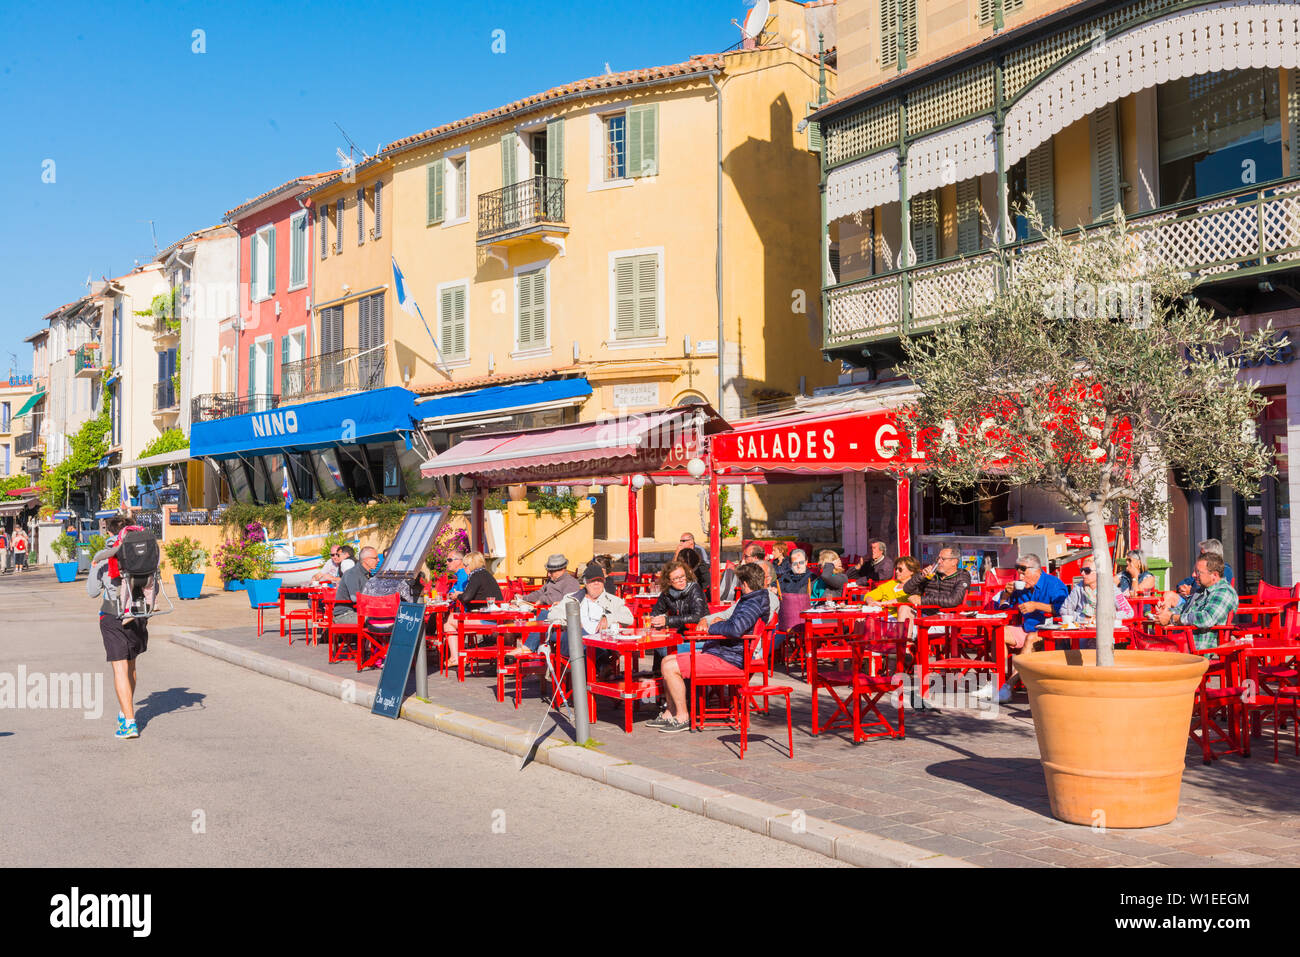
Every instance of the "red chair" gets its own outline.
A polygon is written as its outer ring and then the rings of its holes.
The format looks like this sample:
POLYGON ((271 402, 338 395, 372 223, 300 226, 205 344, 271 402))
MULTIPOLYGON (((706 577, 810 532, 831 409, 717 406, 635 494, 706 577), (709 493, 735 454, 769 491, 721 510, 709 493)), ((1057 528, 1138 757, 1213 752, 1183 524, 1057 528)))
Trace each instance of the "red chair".
MULTIPOLYGON (((546 666, 545 656, 540 651, 506 657, 497 663, 497 702, 504 702, 505 681, 508 676, 514 680, 514 698, 515 708, 519 709, 522 699, 522 688, 523 678, 530 674, 545 676, 546 666)), ((504 635, 513 636, 524 642, 532 634, 540 634, 544 641, 550 626, 544 622, 520 622, 506 625, 501 629, 504 635)))
POLYGON ((905 681, 908 630, 906 623, 881 619, 869 619, 867 638, 851 638, 847 643, 852 652, 850 694, 852 704, 851 725, 854 743, 877 737, 903 738, 905 734, 905 681), (892 696, 895 705, 897 724, 892 723, 879 707, 886 696, 892 696), (864 723, 864 708, 867 715, 875 718, 864 723))
POLYGON ((848 710, 849 702, 841 698, 836 689, 847 688, 852 684, 850 661, 853 652, 845 640, 853 636, 840 623, 811 621, 805 622, 804 639, 806 651, 806 677, 811 690, 812 712, 812 734, 817 735, 824 730, 850 727, 848 710), (823 724, 820 720, 818 697, 820 691, 828 692, 837 707, 829 720, 823 724), (831 662, 833 667, 822 667, 820 662, 831 662), (837 719, 843 717, 843 723, 837 723, 837 719))
POLYGON ((790 697, 793 690, 790 686, 778 686, 766 683, 759 685, 742 685, 739 690, 741 723, 740 734, 740 758, 743 759, 748 746, 749 718, 750 713, 756 711, 767 713, 770 697, 777 696, 784 697, 786 709, 789 758, 793 760, 793 736, 791 702, 790 697), (760 697, 764 699, 763 707, 759 708, 756 701, 760 697))
POLYGON ((305 591, 300 587, 282 587, 279 591, 279 629, 281 638, 285 638, 287 626, 290 646, 293 640, 293 623, 298 620, 304 624, 305 636, 307 640, 311 639, 314 622, 313 603, 313 597, 310 590, 306 591, 307 604, 303 607, 286 611, 285 604, 285 593, 300 595, 305 591))
POLYGON ((1229 641, 1213 648, 1199 649, 1195 653, 1210 657, 1210 663, 1196 691, 1194 722, 1188 736, 1201 748, 1204 763, 1209 764, 1226 754, 1235 753, 1248 757, 1250 753, 1249 709, 1246 705, 1247 692, 1243 678, 1241 653, 1250 643, 1239 641, 1229 641))
POLYGON ((325 595, 320 600, 323 608, 322 627, 326 630, 328 647, 327 658, 328 663, 360 660, 361 624, 359 619, 349 622, 335 622, 334 617, 339 605, 352 609, 352 603, 338 599, 332 595, 325 595), (344 639, 352 638, 350 650, 345 651, 344 639))
POLYGON ((765 643, 768 638, 766 621, 760 618, 751 633, 742 639, 742 665, 738 667, 715 655, 708 654, 697 647, 700 642, 712 639, 707 635, 687 635, 690 646, 690 674, 683 676, 690 679, 692 684, 690 717, 692 728, 698 731, 707 727, 725 727, 741 731, 743 695, 730 693, 751 683, 751 675, 763 676, 766 665, 765 643), (723 699, 718 707, 710 707, 707 700, 710 688, 723 699))
POLYGON ((358 595, 356 604, 359 629, 359 645, 356 670, 361 671, 368 667, 380 665, 387 653, 388 643, 401 601, 401 594, 395 593, 385 596, 358 595))

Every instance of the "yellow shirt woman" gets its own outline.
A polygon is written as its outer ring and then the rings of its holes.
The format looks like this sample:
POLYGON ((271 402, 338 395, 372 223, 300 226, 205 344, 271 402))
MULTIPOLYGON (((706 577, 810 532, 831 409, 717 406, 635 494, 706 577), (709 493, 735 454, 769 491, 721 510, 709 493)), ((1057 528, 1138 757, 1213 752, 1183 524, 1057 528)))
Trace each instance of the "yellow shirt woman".
POLYGON ((895 579, 889 579, 867 593, 867 599, 872 602, 893 601, 902 601, 906 599, 902 584, 895 579))

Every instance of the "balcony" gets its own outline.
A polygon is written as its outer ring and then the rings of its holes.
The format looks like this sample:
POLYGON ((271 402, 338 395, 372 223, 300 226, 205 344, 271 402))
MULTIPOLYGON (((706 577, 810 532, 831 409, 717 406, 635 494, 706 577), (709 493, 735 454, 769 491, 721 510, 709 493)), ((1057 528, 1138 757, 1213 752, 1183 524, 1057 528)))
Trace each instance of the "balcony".
POLYGON ((14 454, 18 456, 39 456, 43 454, 43 447, 38 433, 26 432, 16 436, 14 442, 14 454))
POLYGON ((309 358, 283 363, 281 367, 281 396, 286 401, 292 401, 341 392, 354 392, 358 390, 358 371, 357 349, 344 349, 309 358))
POLYGON ((193 398, 191 404, 191 422, 211 421, 254 412, 268 411, 279 407, 281 398, 277 395, 258 394, 241 396, 231 393, 201 395, 193 398))
POLYGON ((102 361, 98 344, 88 343, 77 348, 74 355, 74 375, 78 378, 95 378, 100 376, 102 372, 102 361))
MULTIPOLYGON (((1300 269, 1300 181, 1291 181, 1266 188, 1199 199, 1131 217, 1128 222, 1137 245, 1150 256, 1187 271, 1200 283, 1244 280, 1254 283, 1259 275, 1289 269, 1300 269)), ((971 286, 994 293, 1000 269, 991 250, 963 258, 952 258, 825 287, 824 349, 833 349, 889 340, 926 331, 952 316, 961 291, 971 286)), ((1038 243, 1024 240, 1007 248, 1013 257, 1031 254, 1038 243)), ((1079 234, 1077 229, 1066 231, 1067 236, 1079 234)))
POLYGON ((570 229, 565 224, 565 180, 537 176, 478 196, 478 245, 509 245, 539 237, 560 246, 570 229))
POLYGON ((165 314, 155 316, 153 326, 153 338, 157 347, 168 347, 175 342, 179 341, 180 333, 180 317, 172 318, 165 314))
POLYGON ((165 381, 155 383, 153 409, 155 415, 178 411, 177 391, 173 382, 169 379, 165 381))

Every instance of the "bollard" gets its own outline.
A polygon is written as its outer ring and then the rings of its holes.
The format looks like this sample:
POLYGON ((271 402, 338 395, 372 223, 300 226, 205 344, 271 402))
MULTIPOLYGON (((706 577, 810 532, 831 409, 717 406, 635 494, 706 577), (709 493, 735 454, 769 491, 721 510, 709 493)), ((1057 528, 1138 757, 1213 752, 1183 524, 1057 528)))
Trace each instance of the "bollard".
POLYGON ((569 664, 573 693, 573 702, 575 717, 575 742, 583 745, 589 738, 589 722, 585 656, 585 650, 580 620, 578 602, 571 602, 567 608, 567 633, 569 649, 569 664))
MULTIPOLYGON (((424 631, 427 624, 421 626, 417 642, 415 667, 416 673, 415 692, 416 696, 426 702, 429 702, 427 664, 427 649, 424 631)), ((423 603, 420 609, 423 613, 423 603)))

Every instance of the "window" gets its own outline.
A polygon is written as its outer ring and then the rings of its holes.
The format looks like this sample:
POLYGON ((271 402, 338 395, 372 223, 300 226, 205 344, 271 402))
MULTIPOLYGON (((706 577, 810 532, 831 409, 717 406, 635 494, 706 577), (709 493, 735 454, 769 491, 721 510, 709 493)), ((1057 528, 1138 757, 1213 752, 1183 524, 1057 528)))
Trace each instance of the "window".
POLYGON ((1160 204, 1166 205, 1252 186, 1282 177, 1282 137, 1279 80, 1276 69, 1227 70, 1166 82, 1157 87, 1160 204))
POLYGON ((910 201, 911 239, 916 265, 938 259, 939 249, 939 194, 937 190, 913 196, 910 201))
POLYGON ((539 268, 523 267, 516 272, 517 319, 516 330, 516 350, 520 352, 533 349, 545 349, 549 343, 547 324, 548 295, 546 286, 547 268, 543 266, 539 268))
POLYGON ((544 177, 548 175, 547 158, 547 135, 544 131, 532 134, 530 139, 533 169, 531 174, 535 177, 544 177))
POLYGON ((617 114, 605 118, 605 180, 609 181, 627 178, 626 155, 626 114, 617 114))
POLYGON ((426 166, 427 182, 427 226, 442 222, 445 217, 444 161, 441 157, 426 166))
MULTIPOLYGON (((604 166, 606 182, 656 175, 658 171, 658 104, 629 106, 625 112, 607 115, 603 119, 605 130, 604 142, 605 156, 604 166)), ((548 151, 552 148, 548 142, 548 151)))
POLYGON ((385 369, 384 308, 384 294, 380 293, 359 299, 358 344, 358 362, 358 388, 364 391, 383 386, 385 369))
POLYGON ((1024 7, 1024 0, 979 0, 978 11, 978 21, 981 26, 987 25, 994 22, 995 16, 995 4, 1001 3, 1003 15, 1020 10, 1024 7))
POLYGON ((356 209, 357 231, 357 245, 363 245, 365 240, 364 231, 365 198, 366 192, 364 187, 356 190, 356 209))
POLYGON ((652 338, 661 336, 659 309, 661 273, 660 269, 661 251, 637 251, 633 254, 611 256, 612 262, 611 290, 613 321, 613 336, 615 340, 652 338))
POLYGON ((344 349, 343 330, 343 305, 322 309, 320 313, 320 332, 319 349, 321 357, 319 374, 322 391, 331 391, 342 388, 347 381, 348 366, 338 364, 339 354, 344 349))
POLYGON ((322 260, 326 258, 328 254, 328 230, 330 210, 329 204, 324 204, 318 208, 317 221, 316 223, 319 234, 320 252, 320 256, 322 260))
POLYGON ((374 184, 373 191, 374 220, 373 233, 375 239, 379 239, 382 234, 382 181, 378 181, 374 184))
POLYGON ((341 197, 336 204, 336 233, 335 254, 338 255, 342 253, 344 242, 344 218, 345 200, 341 197))
POLYGON ((438 286, 438 341, 443 360, 448 362, 468 359, 468 325, 467 320, 468 298, 468 283, 464 281, 438 286))
POLYGON ((451 166, 455 201, 455 219, 464 220, 468 219, 467 204, 468 189, 467 174, 467 156, 460 156, 449 161, 451 166))
POLYGON ((906 69, 906 57, 915 55, 918 50, 917 17, 917 0, 880 0, 881 48, 881 65, 896 65, 899 70, 906 69), (900 32, 903 38, 904 56, 899 58, 900 32))
POLYGON ((281 398, 301 394, 306 391, 307 381, 302 361, 305 356, 305 329, 297 328, 281 338, 281 398))
POLYGON ((266 226, 256 232, 250 241, 250 274, 251 297, 254 302, 264 300, 275 294, 275 226, 266 226))
POLYGON ((290 220, 291 248, 291 267, 289 289, 297 289, 307 284, 307 214, 305 210, 293 215, 290 220))

